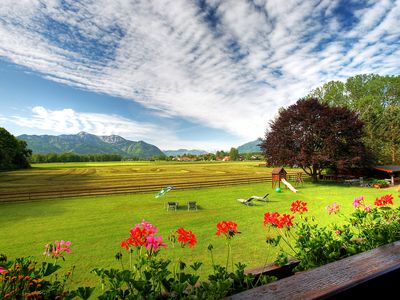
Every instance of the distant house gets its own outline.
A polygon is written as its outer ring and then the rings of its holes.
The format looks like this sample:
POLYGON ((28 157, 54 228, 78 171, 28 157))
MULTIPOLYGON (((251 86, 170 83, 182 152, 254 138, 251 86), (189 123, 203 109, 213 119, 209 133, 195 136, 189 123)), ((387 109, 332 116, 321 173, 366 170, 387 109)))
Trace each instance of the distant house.
POLYGON ((230 161, 230 159, 231 161, 230 156, 226 156, 222 157, 216 157, 216 160, 219 161, 230 161))
POLYGON ((173 160, 182 161, 193 161, 197 160, 196 157, 191 157, 184 156, 180 157, 174 157, 173 160))

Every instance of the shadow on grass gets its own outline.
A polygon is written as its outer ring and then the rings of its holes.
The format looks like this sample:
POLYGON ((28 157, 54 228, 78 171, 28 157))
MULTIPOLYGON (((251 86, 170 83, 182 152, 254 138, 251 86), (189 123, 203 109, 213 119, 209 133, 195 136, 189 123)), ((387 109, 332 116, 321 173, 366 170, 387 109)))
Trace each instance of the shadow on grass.
POLYGON ((1 225, 6 225, 12 222, 20 222, 26 219, 38 219, 43 218, 49 215, 54 216, 60 216, 66 213, 66 208, 61 207, 57 201, 42 200, 38 201, 29 202, 9 203, 0 204, 1 215, 6 215, 9 217, 5 218, 0 218, 0 227, 5 228, 1 225))

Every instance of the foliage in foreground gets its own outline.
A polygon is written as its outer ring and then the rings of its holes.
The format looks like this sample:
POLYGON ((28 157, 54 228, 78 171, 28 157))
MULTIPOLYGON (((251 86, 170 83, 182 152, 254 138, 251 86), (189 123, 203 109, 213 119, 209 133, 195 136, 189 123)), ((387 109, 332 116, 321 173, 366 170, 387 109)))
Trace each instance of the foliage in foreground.
MULTIPOLYGON (((130 236, 120 243, 129 253, 129 267, 125 267, 123 263, 123 254, 119 252, 115 258, 121 262, 121 270, 115 269, 96 268, 92 272, 98 275, 101 281, 101 292, 98 299, 218 299, 264 284, 271 282, 276 278, 266 275, 256 276, 252 274, 245 274, 245 265, 240 263, 234 264, 232 257, 231 241, 238 232, 236 223, 229 221, 223 221, 217 224, 217 230, 216 235, 225 237, 227 246, 227 258, 225 266, 214 264, 213 255, 213 247, 210 243, 208 247, 213 263, 213 273, 208 276, 208 280, 199 283, 199 277, 196 273, 203 264, 200 262, 196 262, 189 266, 184 262, 176 259, 171 260, 158 257, 160 250, 166 247, 161 236, 157 236, 157 228, 144 220, 130 230, 130 236)), ((68 272, 60 282, 56 276, 52 278, 47 278, 62 267, 55 263, 43 263, 41 267, 37 268, 37 263, 30 258, 18 258, 13 262, 9 262, 5 259, 0 265, 0 296, 5 299, 31 299, 68 299, 77 298, 88 299, 95 288, 89 287, 80 287, 76 290, 68 291, 65 285, 73 272, 68 272), (36 284, 31 284, 29 279, 36 284)), ((197 244, 196 236, 192 232, 183 228, 179 228, 168 237, 172 247, 178 246, 192 248, 197 244)), ((46 245, 44 255, 52 258, 56 261, 71 252, 70 242, 57 242, 46 245)))
MULTIPOLYGON (((388 243, 400 240, 400 207, 394 209, 390 207, 394 199, 392 195, 385 195, 374 200, 374 207, 366 203, 363 196, 354 199, 353 203, 354 211, 349 217, 342 215, 345 221, 341 226, 334 224, 327 226, 320 226, 314 219, 306 216, 307 208, 307 203, 300 200, 292 203, 291 212, 301 214, 297 222, 293 221, 295 215, 281 215, 277 212, 264 214, 264 224, 268 227, 267 243, 280 247, 281 251, 277 259, 277 263, 286 263, 288 256, 292 256, 301 261, 297 269, 304 270, 319 266, 359 253, 373 249, 388 243)), ((341 205, 335 202, 326 207, 327 214, 340 214, 341 205)))
MULTIPOLYGON (((223 237, 226 242, 226 262, 224 266, 214 264, 214 247, 210 244, 208 248, 213 266, 212 272, 205 281, 200 281, 197 272, 202 266, 202 262, 196 262, 188 266, 184 261, 175 257, 168 259, 160 258, 158 254, 167 246, 156 227, 144 220, 130 230, 129 237, 121 242, 121 246, 128 252, 129 266, 122 253, 117 253, 116 258, 121 264, 121 269, 96 268, 92 272, 99 276, 101 284, 99 299, 219 299, 275 280, 275 278, 264 275, 259 277, 245 273, 245 265, 233 262, 232 251, 235 236, 240 233, 234 221, 222 221, 217 224, 216 235, 223 237)), ((300 260, 299 269, 304 270, 318 266, 395 241, 400 240, 400 207, 395 209, 391 208, 394 199, 392 195, 385 195, 375 199, 374 204, 367 204, 363 196, 353 199, 354 212, 348 217, 343 215, 346 220, 343 225, 319 226, 314 219, 306 216, 308 209, 306 201, 296 200, 291 205, 291 214, 281 214, 277 212, 265 212, 263 222, 267 229, 266 243, 274 247, 280 247, 281 251, 276 260, 276 264, 285 265, 288 261, 288 256, 293 256, 300 260)), ((61 275, 55 272, 61 268, 57 262, 71 252, 71 243, 63 241, 46 244, 44 255, 54 259, 54 263, 44 262, 40 265, 31 258, 18 258, 14 261, 8 261, 4 255, 0 258, 0 299, 54 299, 89 298, 95 287, 80 287, 75 290, 68 290, 67 284, 73 271, 61 275)), ((174 247, 192 248, 196 246, 197 240, 194 233, 181 227, 168 236, 170 250, 175 254, 174 247)), ((327 214, 341 214, 341 205, 335 202, 326 207, 327 214)))

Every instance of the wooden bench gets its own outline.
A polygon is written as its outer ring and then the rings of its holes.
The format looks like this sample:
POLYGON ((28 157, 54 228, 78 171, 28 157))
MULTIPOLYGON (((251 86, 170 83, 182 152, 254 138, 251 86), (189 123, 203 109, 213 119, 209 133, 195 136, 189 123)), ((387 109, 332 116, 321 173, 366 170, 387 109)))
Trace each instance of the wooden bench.
POLYGON ((294 275, 263 286, 258 287, 229 297, 226 299, 372 299, 372 297, 381 297, 393 294, 393 299, 399 299, 400 257, 400 241, 399 241, 331 263, 306 271, 297 273, 294 275))

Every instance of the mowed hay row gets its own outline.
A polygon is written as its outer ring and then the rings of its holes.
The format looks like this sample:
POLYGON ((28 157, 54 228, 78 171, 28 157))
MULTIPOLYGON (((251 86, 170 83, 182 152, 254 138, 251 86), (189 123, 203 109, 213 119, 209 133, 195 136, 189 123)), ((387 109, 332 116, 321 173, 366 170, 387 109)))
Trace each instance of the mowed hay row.
MULTIPOLYGON (((40 169, 32 169, 33 172, 26 171, 18 172, 7 172, 0 175, 0 179, 6 179, 0 181, 0 202, 28 201, 49 198, 64 198, 80 196, 101 195, 158 191, 162 186, 172 186, 177 189, 186 189, 258 182, 271 182, 271 169, 265 167, 261 168, 253 163, 244 163, 213 164, 209 163, 183 164, 165 164, 159 165, 119 165, 94 167, 54 168, 48 167, 40 169), (22 172, 26 176, 20 176, 22 172), (12 180, 16 178, 20 180, 12 180)), ((295 175, 293 171, 288 173, 288 180, 295 175)))
POLYGON ((206 164, 179 165, 147 166, 137 166, 134 172, 130 172, 133 166, 126 166, 122 165, 117 168, 114 166, 108 167, 100 166, 94 173, 92 167, 87 167, 92 171, 88 173, 85 168, 53 168, 33 169, 28 171, 8 172, 0 174, 0 190, 6 192, 25 191, 41 191, 43 186, 50 190, 53 187, 60 187, 67 188, 80 186, 90 187, 100 185, 104 186, 123 185, 137 185, 136 180, 142 183, 151 182, 165 182, 165 179, 175 181, 181 178, 193 178, 193 180, 206 180, 209 178, 227 178, 227 176, 231 176, 239 178, 244 177, 251 177, 267 175, 271 173, 265 168, 254 168, 254 165, 232 164, 206 164), (120 173, 115 173, 117 169, 120 173), (161 170, 157 173, 155 170, 161 170))
POLYGON ((153 184, 134 186, 119 186, 103 187, 79 189, 67 189, 48 191, 41 191, 25 192, 6 194, 0 194, 0 202, 6 203, 24 201, 30 201, 42 199, 59 198, 65 198, 83 196, 105 195, 114 194, 153 192, 158 192, 161 186, 172 185, 176 190, 193 189, 205 187, 209 187, 233 185, 263 182, 267 183, 271 182, 271 176, 268 177, 242 178, 219 180, 210 180, 198 181, 174 182, 163 185, 159 183, 153 184))
POLYGON ((179 182, 188 180, 193 181, 216 180, 231 180, 246 178, 263 178, 271 175, 267 173, 262 174, 242 172, 238 174, 231 174, 219 173, 215 174, 205 173, 201 174, 197 173, 167 174, 160 175, 158 174, 136 174, 128 176, 96 177, 75 176, 77 175, 50 180, 46 178, 33 178, 24 182, 3 182, 1 185, 2 191, 28 191, 41 190, 43 186, 51 190, 54 186, 66 188, 79 186, 90 187, 101 185, 102 186, 127 185, 132 186, 140 185, 149 183, 160 182, 160 184, 179 182))
POLYGON ((82 196, 105 195, 113 194, 130 193, 153 192, 159 191, 162 186, 171 185, 176 189, 180 190, 185 189, 192 189, 206 187, 224 186, 260 182, 271 182, 271 177, 266 177, 262 178, 259 177, 255 178, 248 178, 221 180, 196 181, 192 182, 188 181, 184 182, 169 182, 164 185, 159 183, 155 184, 132 186, 119 186, 103 187, 79 189, 63 189, 48 191, 17 192, 8 194, 4 193, 0 193, 0 202, 7 203, 11 202, 28 201, 51 198, 64 198, 82 196))

